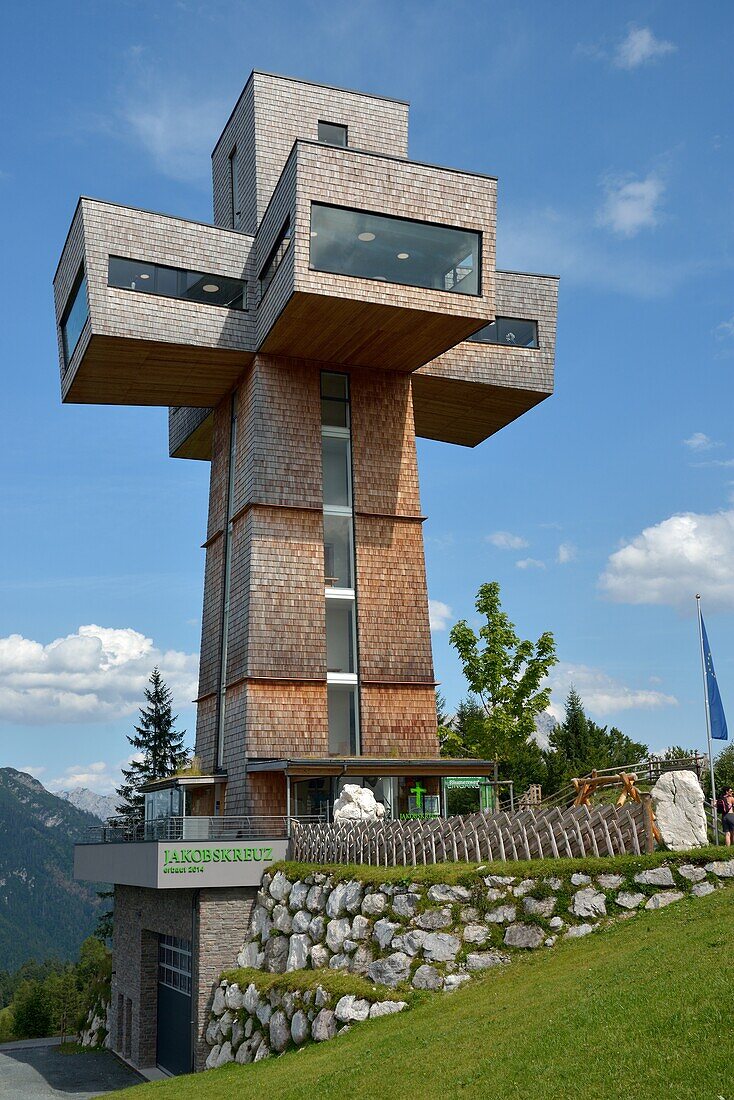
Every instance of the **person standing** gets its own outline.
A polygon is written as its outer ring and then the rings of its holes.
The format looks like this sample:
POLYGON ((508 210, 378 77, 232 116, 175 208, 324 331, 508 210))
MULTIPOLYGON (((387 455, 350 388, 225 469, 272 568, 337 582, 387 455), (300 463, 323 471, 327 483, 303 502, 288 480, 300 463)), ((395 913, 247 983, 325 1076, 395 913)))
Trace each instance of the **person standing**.
POLYGON ((725 842, 727 846, 731 846, 734 841, 734 792, 731 787, 727 787, 720 798, 717 802, 717 808, 722 816, 722 825, 725 837, 725 842))

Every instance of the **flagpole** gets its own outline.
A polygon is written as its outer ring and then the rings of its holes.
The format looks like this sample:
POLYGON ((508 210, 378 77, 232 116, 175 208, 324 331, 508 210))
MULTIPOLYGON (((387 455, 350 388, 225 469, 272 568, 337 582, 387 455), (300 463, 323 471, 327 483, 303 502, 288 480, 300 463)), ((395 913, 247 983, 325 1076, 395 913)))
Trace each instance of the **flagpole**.
POLYGON ((710 770, 712 817, 715 844, 719 844, 718 833, 718 814, 716 806, 716 800, 710 714, 703 635, 701 604, 700 594, 696 594, 697 610, 703 681, 708 750, 710 770))

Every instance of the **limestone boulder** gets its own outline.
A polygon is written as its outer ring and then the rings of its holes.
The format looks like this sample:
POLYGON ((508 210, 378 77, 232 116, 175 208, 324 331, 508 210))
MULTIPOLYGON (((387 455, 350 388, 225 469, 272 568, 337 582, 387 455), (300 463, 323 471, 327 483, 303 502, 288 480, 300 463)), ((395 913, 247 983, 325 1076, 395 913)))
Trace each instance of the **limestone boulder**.
POLYGON ((682 851, 707 845, 707 824, 703 790, 697 777, 692 771, 674 771, 663 773, 652 789, 652 798, 656 821, 666 847, 674 851, 682 851))
POLYGON ((345 995, 336 1003, 334 1011, 337 1020, 344 1023, 353 1022, 360 1022, 365 1020, 369 1017, 370 1004, 367 1000, 358 998, 353 995, 345 995))
POLYGON ((651 896, 645 904, 645 910, 654 910, 662 908, 672 903, 680 900, 685 896, 681 891, 669 891, 659 892, 651 896))
POLYGON ((289 947, 286 965, 286 971, 300 970, 305 968, 309 957, 309 952, 312 945, 310 938, 305 934, 293 934, 289 940, 289 947))
POLYGON ((692 894, 697 897, 702 897, 714 892, 716 888, 713 883, 705 882, 698 882, 692 886, 692 894))
POLYGON ((308 1018, 306 1014, 303 1010, 297 1010, 294 1014, 291 1023, 291 1036, 295 1045, 300 1045, 304 1043, 309 1035, 310 1028, 308 1018))
POLYGON ((273 878, 269 886, 269 892, 271 897, 277 902, 283 902, 291 892, 292 884, 283 872, 278 871, 273 878))
POLYGON ((333 812, 334 823, 355 821, 372 822, 380 820, 384 817, 385 811, 384 805, 376 800, 372 791, 355 784, 346 784, 342 789, 340 796, 334 803, 333 812))
POLYGON ((437 884, 430 887, 428 891, 428 899, 436 903, 457 902, 468 902, 471 898, 471 893, 466 887, 460 886, 451 886, 444 884, 437 884))
POLYGON ((374 1002, 370 1009, 370 1019, 384 1016, 394 1014, 403 1010, 407 1007, 407 1002, 397 1001, 374 1002))
POLYGON ((504 943, 508 946, 526 949, 533 949, 539 947, 545 938, 545 934, 541 926, 532 924, 518 923, 509 926, 505 932, 504 943))
POLYGON ((345 939, 350 936, 351 928, 351 923, 348 917, 331 919, 326 926, 326 941, 327 945, 332 952, 339 952, 342 948, 345 939))
POLYGON ((270 1045, 272 1049, 278 1053, 283 1052, 289 1044, 291 1036, 290 1027, 286 1015, 282 1010, 277 1010, 271 1017, 269 1024, 270 1045))
POLYGON ((412 984, 414 988, 418 989, 435 991, 441 989, 443 985, 443 980, 441 975, 436 968, 427 964, 424 964, 418 967, 412 979, 412 984))
POLYGON ((379 891, 366 895, 363 899, 361 907, 362 913, 369 917, 380 917, 384 914, 387 904, 387 898, 385 894, 379 891))
POLYGON ((439 932, 426 934, 423 944, 423 955, 427 962, 453 962, 461 946, 461 942, 457 937, 450 934, 439 932))
POLYGON ((277 935, 269 939, 265 949, 265 968, 272 973, 285 973, 289 952, 289 938, 283 935, 277 935))
POLYGON ((665 866, 663 867, 648 869, 639 873, 634 876, 634 881, 639 884, 644 885, 649 885, 666 887, 675 885, 675 881, 671 869, 665 866))
POLYGON ((714 873, 717 877, 724 878, 730 878, 734 877, 734 859, 713 861, 705 866, 706 871, 714 873))
POLYGON ((446 907, 427 910, 415 918, 415 924, 420 928, 427 931, 434 931, 449 927, 452 923, 452 912, 450 908, 446 907))
POLYGON ((606 915, 606 899, 604 894, 592 887, 588 886, 577 891, 572 901, 571 910, 577 917, 598 917, 606 915))
POLYGON ((402 952, 395 952, 385 958, 376 960, 367 967, 367 975, 373 982, 393 988, 407 980, 410 971, 411 957, 402 952))
POLYGON ((337 1023, 334 1011, 323 1007, 315 1018, 312 1025, 312 1037, 316 1042, 320 1042, 330 1040, 336 1035, 337 1027, 337 1023))
POLYGON ((645 900, 645 895, 639 892, 621 891, 616 897, 616 903, 627 910, 633 910, 639 907, 641 903, 645 900))
MULTIPOLYGON (((508 963, 510 959, 508 955, 499 952, 489 951, 484 952, 468 953, 466 960, 466 966, 471 971, 475 971, 487 969, 508 963)), ((448 987, 448 978, 447 980, 447 989, 448 987)))

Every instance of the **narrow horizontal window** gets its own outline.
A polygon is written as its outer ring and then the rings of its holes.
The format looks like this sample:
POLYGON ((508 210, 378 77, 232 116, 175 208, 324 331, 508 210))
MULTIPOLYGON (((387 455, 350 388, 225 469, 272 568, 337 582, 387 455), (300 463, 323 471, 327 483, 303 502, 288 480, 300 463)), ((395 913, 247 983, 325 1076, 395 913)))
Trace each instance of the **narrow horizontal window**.
POLYGON ((289 217, 283 226, 263 268, 260 275, 260 285, 261 299, 266 292, 274 277, 291 242, 290 225, 289 217))
POLYGON ((339 274, 456 293, 478 295, 481 287, 481 236, 479 232, 362 211, 313 203, 311 208, 310 265, 312 269, 339 274))
POLYGON ((319 120, 318 125, 318 142, 344 147, 348 146, 348 131, 346 126, 319 120))
POLYGON ((538 348, 538 330, 536 321, 502 317, 497 317, 495 321, 490 323, 468 338, 472 342, 528 348, 538 348))
POLYGON ((82 265, 78 273, 68 302, 61 321, 61 328, 64 360, 67 367, 71 359, 89 315, 86 276, 82 265))
POLYGON ((109 256, 108 285, 115 288, 241 310, 246 309, 246 285, 245 281, 219 275, 204 273, 136 260, 109 256))

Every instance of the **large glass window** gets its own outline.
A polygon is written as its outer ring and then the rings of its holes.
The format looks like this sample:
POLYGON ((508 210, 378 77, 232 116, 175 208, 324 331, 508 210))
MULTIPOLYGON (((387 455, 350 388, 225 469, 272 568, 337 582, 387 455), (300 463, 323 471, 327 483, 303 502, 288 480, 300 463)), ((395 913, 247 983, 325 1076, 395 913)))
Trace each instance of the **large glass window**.
POLYGON ((329 742, 329 754, 334 755, 349 756, 358 754, 357 704, 356 687, 337 685, 328 685, 327 692, 329 742))
POLYGON ((352 517, 348 515, 340 515, 324 514, 324 563, 325 583, 327 587, 350 589, 354 588, 352 564, 353 553, 352 542, 352 517))
POLYGON ((468 338, 470 341, 491 344, 499 344, 527 348, 538 348, 538 338, 537 321, 503 317, 497 317, 495 321, 490 323, 468 338))
POLYGON ((274 277, 291 242, 290 219, 288 218, 281 230, 274 246, 260 274, 260 284, 261 298, 265 294, 274 277))
POLYGON ((70 361, 89 315, 86 279, 83 266, 78 274, 67 305, 62 318, 61 327, 64 357, 67 366, 70 361))
POLYGON ((318 141, 324 143, 345 147, 348 145, 348 131, 346 125, 337 124, 324 121, 318 121, 318 141))
POLYGON ((407 219, 314 203, 311 209, 310 266, 317 270, 457 293, 476 295, 480 294, 481 234, 475 231, 458 229, 407 219))
POLYGON ((238 154, 236 146, 229 157, 230 182, 231 218, 231 224, 233 228, 237 228, 239 224, 241 211, 240 208, 239 185, 238 170, 238 154))
POLYGON ((241 310, 246 309, 246 285, 244 281, 214 274, 208 274, 146 262, 109 256, 108 285, 116 288, 180 299, 241 310))
POLYGON ((333 599, 326 600, 327 673, 352 674, 356 672, 355 657, 355 606, 353 600, 333 599))
POLYGON ((351 507, 351 470, 350 443, 348 438, 328 436, 324 435, 322 439, 323 491, 324 506, 351 507))
POLYGON ((186 994, 191 994, 192 961, 191 941, 182 938, 166 935, 159 935, 158 966, 158 980, 161 984, 186 994))

